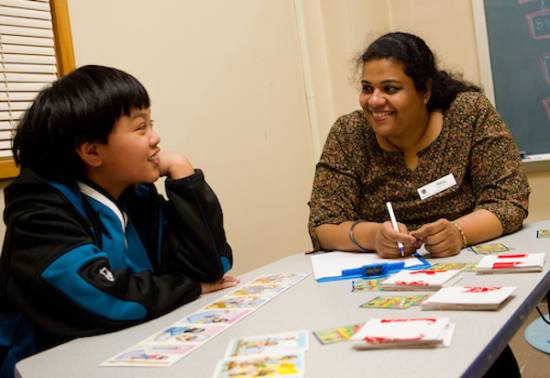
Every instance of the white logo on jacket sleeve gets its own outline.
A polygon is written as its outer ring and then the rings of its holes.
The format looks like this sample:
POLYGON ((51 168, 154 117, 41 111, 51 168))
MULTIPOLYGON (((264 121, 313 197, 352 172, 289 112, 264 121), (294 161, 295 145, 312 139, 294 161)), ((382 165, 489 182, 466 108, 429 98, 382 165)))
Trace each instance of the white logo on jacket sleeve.
POLYGON ((111 271, 106 267, 102 267, 99 271, 100 276, 101 275, 106 279, 111 282, 115 282, 114 277, 111 271))

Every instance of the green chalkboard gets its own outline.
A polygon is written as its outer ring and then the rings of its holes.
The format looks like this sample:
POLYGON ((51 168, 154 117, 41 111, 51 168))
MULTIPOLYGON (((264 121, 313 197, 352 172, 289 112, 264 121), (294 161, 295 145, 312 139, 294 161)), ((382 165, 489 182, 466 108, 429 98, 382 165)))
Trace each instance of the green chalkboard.
POLYGON ((520 149, 529 154, 550 154, 550 0, 484 0, 487 33, 496 107, 512 131, 520 149))

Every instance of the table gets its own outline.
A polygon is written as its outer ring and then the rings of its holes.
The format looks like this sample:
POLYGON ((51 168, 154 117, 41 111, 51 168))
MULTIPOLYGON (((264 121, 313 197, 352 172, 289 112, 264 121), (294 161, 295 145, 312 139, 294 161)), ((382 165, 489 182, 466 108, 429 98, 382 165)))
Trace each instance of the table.
MULTIPOLYGON (((359 323, 374 317, 448 316, 457 325, 450 348, 356 351, 348 342, 322 346, 310 332, 310 349, 305 353, 306 376, 320 378, 377 376, 375 377, 416 377, 435 376, 456 377, 460 376, 475 377, 482 376, 509 341, 532 310, 550 289, 550 239, 536 239, 537 229, 550 229, 550 220, 526 225, 520 232, 491 241, 503 243, 519 252, 547 252, 544 272, 486 275, 464 272, 457 285, 498 285, 517 286, 514 297, 498 311, 423 311, 417 306, 406 310, 365 309, 358 307, 381 292, 351 292, 351 280, 317 283, 312 275, 270 301, 169 368, 99 367, 99 363, 224 295, 233 289, 208 294, 158 319, 111 334, 77 339, 21 361, 16 366, 16 377, 32 378, 41 377, 96 377, 100 378, 179 377, 194 378, 211 377, 231 338, 283 332, 306 329, 310 331, 359 323)), ((242 285, 265 273, 311 271, 310 258, 303 254, 292 255, 240 276, 242 285)), ((482 257, 464 249, 458 256, 430 261, 445 262, 476 262, 482 257)))

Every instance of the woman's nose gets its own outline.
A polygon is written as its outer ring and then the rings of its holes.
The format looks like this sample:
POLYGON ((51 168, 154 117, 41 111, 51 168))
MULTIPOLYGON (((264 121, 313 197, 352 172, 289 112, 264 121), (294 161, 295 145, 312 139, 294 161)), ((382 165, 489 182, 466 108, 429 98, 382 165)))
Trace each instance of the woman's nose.
POLYGON ((384 96, 382 96, 380 92, 376 90, 369 96, 368 101, 369 105, 379 105, 383 104, 386 100, 384 96))

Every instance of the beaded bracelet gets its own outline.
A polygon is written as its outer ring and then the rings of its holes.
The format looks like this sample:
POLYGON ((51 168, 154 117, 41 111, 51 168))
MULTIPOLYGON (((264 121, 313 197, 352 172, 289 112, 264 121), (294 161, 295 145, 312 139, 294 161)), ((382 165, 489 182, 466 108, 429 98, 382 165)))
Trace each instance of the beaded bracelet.
POLYGON ((461 227, 455 222, 451 222, 452 225, 457 229, 461 236, 462 240, 462 244, 463 244, 461 249, 462 249, 466 248, 468 244, 467 239, 461 227))
POLYGON ((350 227, 349 232, 349 238, 353 245, 359 249, 359 251, 364 252, 368 252, 368 250, 362 247, 356 240, 353 234, 353 231, 356 225, 363 222, 367 222, 364 220, 355 220, 350 227))

